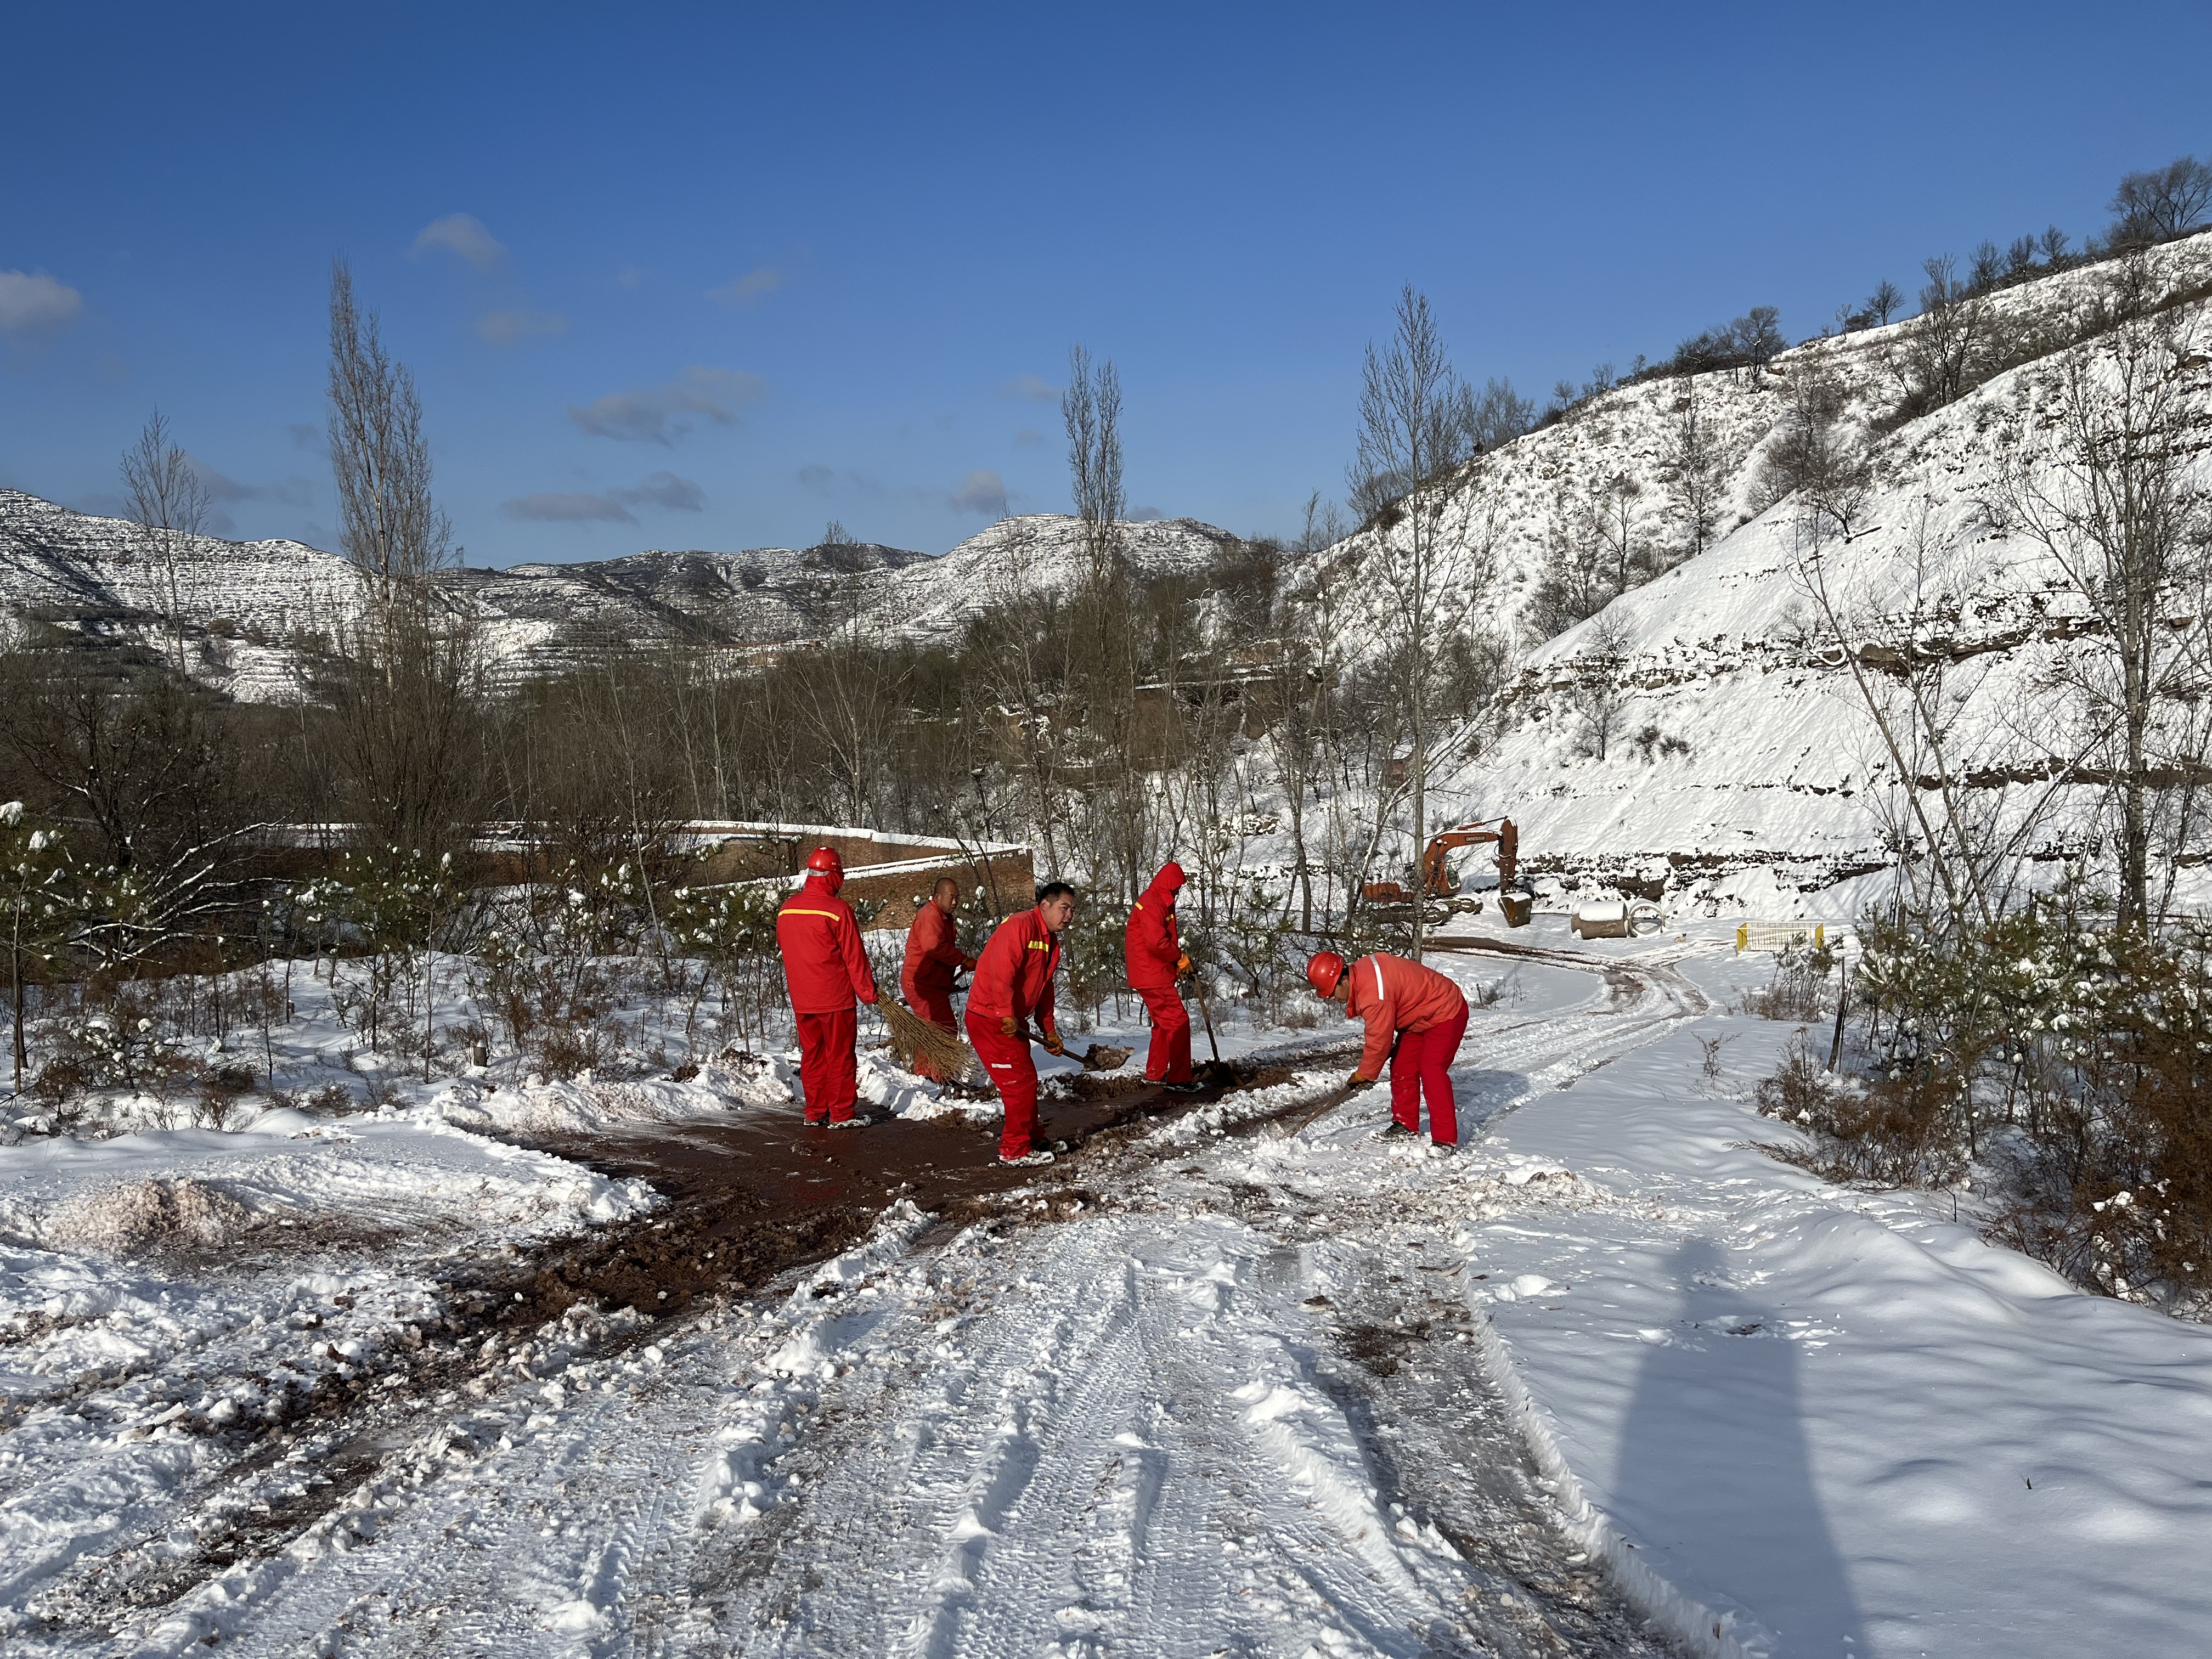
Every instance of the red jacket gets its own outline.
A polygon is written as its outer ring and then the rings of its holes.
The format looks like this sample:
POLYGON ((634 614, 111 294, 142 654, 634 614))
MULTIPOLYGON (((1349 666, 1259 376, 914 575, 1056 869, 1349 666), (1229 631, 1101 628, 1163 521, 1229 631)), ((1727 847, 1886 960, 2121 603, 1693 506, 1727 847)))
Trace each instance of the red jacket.
POLYGON ((1187 878, 1178 863, 1170 862, 1164 866, 1130 913, 1125 933, 1125 951, 1128 984, 1135 990, 1169 988, 1176 983, 1177 963, 1182 955, 1173 898, 1187 878))
POLYGON ((978 960, 967 1002, 969 1014, 994 1019, 1035 1020, 1039 1031, 1056 1035, 1053 977, 1060 956, 1060 945, 1045 924, 1040 908, 1010 916, 996 928, 978 960))
POLYGON ((825 876, 815 874, 778 909, 776 932, 793 1012, 799 1014, 834 1012, 854 1007, 855 998, 872 1005, 878 997, 856 921, 849 907, 830 890, 825 876))
POLYGON ((918 1007, 925 993, 950 995, 957 970, 972 964, 958 946, 953 921, 933 901, 926 902, 917 913, 908 934, 901 984, 908 1003, 918 1007))
POLYGON ((1346 970, 1351 988, 1347 1001, 1347 1017, 1364 1019, 1366 1029, 1365 1042, 1358 1072, 1366 1078, 1377 1078, 1399 1031, 1425 1031, 1462 1016, 1468 1011, 1464 997, 1454 981, 1419 963, 1378 953, 1360 958, 1346 970))

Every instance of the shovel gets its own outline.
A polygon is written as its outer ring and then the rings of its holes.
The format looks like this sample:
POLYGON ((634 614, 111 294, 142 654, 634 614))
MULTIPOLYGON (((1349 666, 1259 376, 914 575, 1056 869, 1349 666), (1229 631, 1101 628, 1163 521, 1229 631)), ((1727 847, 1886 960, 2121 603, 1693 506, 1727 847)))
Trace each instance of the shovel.
POLYGON ((1268 1139, 1283 1141, 1293 1138, 1321 1117, 1372 1085, 1362 1085, 1356 1086, 1346 1085, 1333 1092, 1294 1121, 1279 1120, 1269 1126, 1268 1139))
MULTIPOLYGON (((1279 1140, 1292 1138, 1327 1113, 1375 1085, 1373 1079, 1367 1082, 1346 1085, 1337 1090, 1291 1123, 1279 1120, 1269 1127, 1268 1138, 1279 1140)), ((1394 1039, 1386 1065, 1394 1060, 1397 1048, 1397 1040, 1394 1039)))
POLYGON ((1202 985, 1202 978, 1194 967, 1191 978, 1194 994, 1198 1000, 1214 1065, 1219 1066, 1222 1061, 1202 985))

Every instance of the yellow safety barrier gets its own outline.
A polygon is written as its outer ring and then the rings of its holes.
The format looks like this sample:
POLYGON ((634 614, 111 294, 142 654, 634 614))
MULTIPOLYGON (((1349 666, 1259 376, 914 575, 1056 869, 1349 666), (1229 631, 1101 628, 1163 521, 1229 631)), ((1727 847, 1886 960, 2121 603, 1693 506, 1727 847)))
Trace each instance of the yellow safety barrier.
POLYGON ((1816 951, 1826 947, 1826 923, 1808 925, 1800 923, 1748 921, 1739 926, 1736 934, 1736 951, 1739 955, 1747 951, 1778 953, 1795 946, 1808 944, 1816 951))

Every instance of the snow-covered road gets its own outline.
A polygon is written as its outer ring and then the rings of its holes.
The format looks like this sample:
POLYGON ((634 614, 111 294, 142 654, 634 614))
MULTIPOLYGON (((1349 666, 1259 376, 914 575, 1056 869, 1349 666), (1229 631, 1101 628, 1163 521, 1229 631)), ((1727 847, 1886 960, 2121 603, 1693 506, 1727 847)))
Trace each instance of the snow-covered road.
MULTIPOLYGON (((580 1329, 578 1318, 471 1333, 465 1365, 340 1412, 276 1457, 183 1457, 154 1524, 76 1540, 77 1565, 32 1573, 15 1588, 11 1652, 179 1653, 210 1638, 244 1652, 1139 1654, 1655 1652, 1654 1639, 1565 1530, 1486 1367, 1452 1233, 1471 1185, 1498 1186, 1469 1165, 1374 1140, 1381 1097, 1369 1094, 1287 1141, 1237 1122, 1333 1085, 1334 1068, 1100 1144, 960 1229, 895 1207, 866 1241, 765 1301, 730 1298, 640 1332, 580 1329), (318 1464, 335 1484, 306 1502, 318 1464)), ((1668 970, 1525 959, 1499 1005, 1478 1012, 1462 1070, 1463 1121, 1478 1123, 1673 1029, 1704 1001, 1668 970)))

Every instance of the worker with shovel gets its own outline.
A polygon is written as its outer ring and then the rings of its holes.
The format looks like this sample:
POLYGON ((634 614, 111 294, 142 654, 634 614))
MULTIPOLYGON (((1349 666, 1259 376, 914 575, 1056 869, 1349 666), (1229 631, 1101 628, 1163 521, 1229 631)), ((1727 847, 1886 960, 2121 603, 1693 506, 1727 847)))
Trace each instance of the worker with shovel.
MULTIPOLYGON (((902 975, 902 988, 908 1006, 922 1019, 957 1037, 957 1030, 951 1000, 957 973, 975 968, 975 961, 959 949, 952 919, 958 903, 958 884, 951 876, 939 877, 930 901, 920 908, 909 929, 902 975)), ((945 1081, 927 1055, 916 1052, 912 1067, 918 1075, 936 1081, 945 1081)))
POLYGON ((1030 1048, 1032 1020, 1046 1050, 1056 1056, 1065 1054, 1054 1008, 1054 975, 1060 956, 1060 938, 1071 921, 1076 898, 1070 884, 1054 881, 1039 887, 1035 908, 1010 917, 998 927, 978 958, 966 1006, 966 1030, 1005 1105, 999 1162, 1010 1167, 1049 1164, 1053 1152, 1034 1146, 1038 1078, 1030 1048))
POLYGON ((805 1120, 810 1127, 858 1128, 866 1121, 857 1116, 856 1000, 874 1005, 879 997, 856 920, 849 906, 837 896, 845 878, 837 851, 827 846, 816 848, 807 860, 805 882, 779 908, 775 927, 801 1051, 800 1079, 805 1120))
POLYGON ((1379 1079, 1386 1056, 1390 1066, 1392 1121, 1382 1132, 1385 1137, 1414 1136, 1419 1130, 1421 1101, 1426 1097, 1431 1139, 1441 1149, 1457 1146, 1455 1102, 1448 1071, 1466 1031, 1469 1012, 1463 994, 1451 980, 1418 963, 1376 952, 1350 965, 1335 951, 1322 951, 1310 957, 1306 975, 1318 995, 1345 1005, 1347 1017, 1365 1022, 1364 1052, 1346 1087, 1361 1090, 1379 1079))
POLYGON ((1194 971, 1191 961, 1181 945, 1175 907, 1178 892, 1187 878, 1180 864, 1170 860, 1160 870, 1131 911, 1124 934, 1127 982, 1143 1000, 1152 1018, 1152 1031, 1145 1068, 1146 1079, 1175 1093, 1197 1092, 1204 1086, 1193 1079, 1190 1018, 1177 983, 1194 971))

